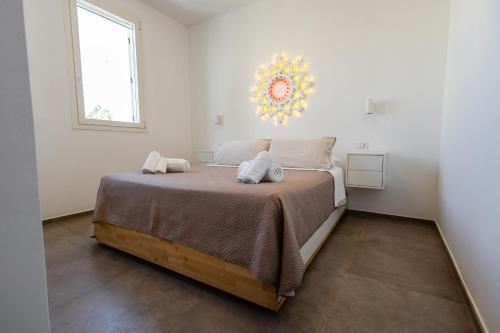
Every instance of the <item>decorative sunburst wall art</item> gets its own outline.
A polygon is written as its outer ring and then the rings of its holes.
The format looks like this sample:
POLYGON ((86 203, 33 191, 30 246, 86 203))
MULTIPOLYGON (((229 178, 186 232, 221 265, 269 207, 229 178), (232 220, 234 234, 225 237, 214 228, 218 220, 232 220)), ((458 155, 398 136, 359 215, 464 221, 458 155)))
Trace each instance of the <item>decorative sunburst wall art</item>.
POLYGON ((284 53, 275 57, 271 65, 262 65, 260 69, 256 74, 256 84, 251 90, 251 100, 257 104, 257 115, 264 120, 272 119, 275 125, 282 124, 286 124, 290 116, 298 117, 304 112, 307 107, 306 98, 313 90, 313 79, 308 73, 308 63, 301 57, 297 57, 293 59, 289 59, 284 53))

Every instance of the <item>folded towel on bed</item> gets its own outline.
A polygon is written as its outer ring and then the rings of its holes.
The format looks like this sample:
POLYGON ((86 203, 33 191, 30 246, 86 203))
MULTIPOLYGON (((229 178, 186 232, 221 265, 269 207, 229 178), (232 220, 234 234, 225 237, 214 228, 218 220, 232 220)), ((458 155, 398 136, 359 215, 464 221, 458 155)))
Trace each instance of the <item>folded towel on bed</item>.
POLYGON ((247 169, 250 164, 251 161, 244 161, 239 165, 237 175, 237 180, 241 182, 243 182, 243 177, 246 173, 247 169))
POLYGON ((155 173, 165 174, 167 171, 167 164, 168 166, 167 160, 165 157, 161 157, 158 162, 155 168, 155 173))
MULTIPOLYGON (((282 182, 284 175, 284 171, 281 165, 276 163, 272 163, 270 167, 267 170, 261 181, 268 182, 282 182)), ((240 164, 238 168, 237 176, 237 180, 244 183, 244 178, 249 168, 253 164, 253 160, 249 161, 245 161, 240 164)))
POLYGON ((267 171, 263 179, 263 181, 268 182, 281 182, 283 179, 284 175, 284 171, 281 165, 273 162, 267 171))
POLYGON ((167 163, 167 172, 175 172, 180 173, 189 172, 191 169, 190 163, 189 161, 185 159, 172 158, 168 158, 166 159, 167 163))
POLYGON ((175 172, 180 173, 189 172, 191 169, 189 161, 185 159, 175 158, 168 158, 162 157, 157 151, 153 151, 149 153, 149 154, 141 170, 145 174, 153 174, 157 173, 164 174, 168 172, 175 172))
POLYGON ((254 160, 250 161, 248 165, 245 169, 241 178, 244 183, 253 184, 258 184, 264 177, 272 164, 272 159, 270 154, 266 151, 261 151, 254 160))
POLYGON ((142 173, 147 174, 151 174, 155 173, 156 167, 161 157, 160 153, 156 151, 151 151, 153 152, 150 152, 142 168, 142 173))

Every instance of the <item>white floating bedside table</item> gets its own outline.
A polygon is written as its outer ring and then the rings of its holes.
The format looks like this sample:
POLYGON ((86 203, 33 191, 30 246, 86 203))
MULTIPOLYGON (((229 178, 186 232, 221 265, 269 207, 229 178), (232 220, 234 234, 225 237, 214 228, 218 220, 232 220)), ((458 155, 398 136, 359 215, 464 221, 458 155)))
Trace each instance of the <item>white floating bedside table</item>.
POLYGON ((349 151, 347 157, 347 187, 354 187, 376 189, 383 189, 385 186, 385 177, 387 154, 386 152, 365 150, 349 151))
POLYGON ((213 161, 214 155, 215 152, 212 150, 198 150, 196 154, 196 159, 198 163, 209 163, 213 161))

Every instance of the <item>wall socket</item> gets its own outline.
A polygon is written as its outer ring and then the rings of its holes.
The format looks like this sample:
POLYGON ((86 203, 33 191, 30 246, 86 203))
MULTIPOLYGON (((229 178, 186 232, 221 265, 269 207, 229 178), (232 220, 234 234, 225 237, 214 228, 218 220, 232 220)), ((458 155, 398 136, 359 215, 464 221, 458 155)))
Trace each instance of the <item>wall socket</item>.
POLYGON ((357 149, 368 150, 369 148, 369 143, 365 142, 361 142, 363 143, 357 143, 356 146, 357 144, 357 149))

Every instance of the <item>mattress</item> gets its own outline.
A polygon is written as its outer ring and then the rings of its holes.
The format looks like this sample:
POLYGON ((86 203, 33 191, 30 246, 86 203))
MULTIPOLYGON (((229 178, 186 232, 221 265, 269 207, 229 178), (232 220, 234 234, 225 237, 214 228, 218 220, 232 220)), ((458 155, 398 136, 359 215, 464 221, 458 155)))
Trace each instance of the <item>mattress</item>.
POLYGON ((177 242, 245 267, 258 279, 276 286, 279 295, 287 295, 300 285, 305 268, 300 249, 334 211, 335 180, 330 172, 286 170, 284 181, 279 183, 242 184, 235 181, 237 169, 231 168, 216 168, 196 164, 190 173, 171 173, 163 175, 145 175, 138 173, 120 173, 103 177, 99 188, 93 222, 102 222, 129 228, 143 233, 177 242))

